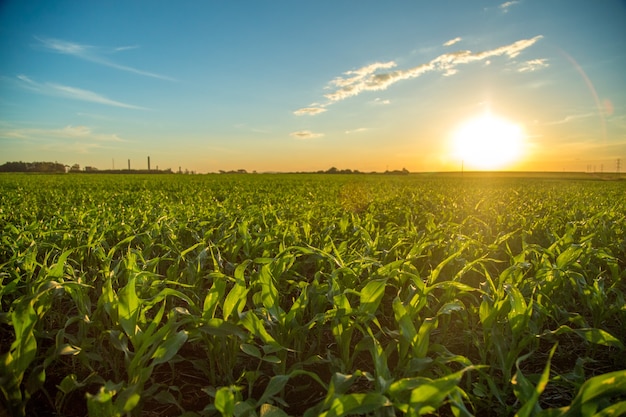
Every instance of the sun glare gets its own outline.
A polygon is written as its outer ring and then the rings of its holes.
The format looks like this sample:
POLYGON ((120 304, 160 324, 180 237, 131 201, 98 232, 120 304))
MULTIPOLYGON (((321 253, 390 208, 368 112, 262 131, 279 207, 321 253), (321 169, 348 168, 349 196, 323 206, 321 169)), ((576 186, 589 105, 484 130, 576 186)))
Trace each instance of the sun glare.
POLYGON ((469 120, 464 123, 454 132, 452 145, 454 157, 458 158, 465 168, 483 170, 503 169, 509 167, 520 159, 522 155, 522 147, 523 133, 521 127, 514 123, 485 112, 485 114, 469 120))

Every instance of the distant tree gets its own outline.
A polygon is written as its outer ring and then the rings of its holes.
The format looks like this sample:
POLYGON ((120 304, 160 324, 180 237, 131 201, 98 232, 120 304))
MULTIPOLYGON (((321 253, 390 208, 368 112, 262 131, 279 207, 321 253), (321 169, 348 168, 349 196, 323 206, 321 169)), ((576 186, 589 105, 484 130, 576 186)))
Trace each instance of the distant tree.
POLYGON ((385 174, 392 175, 408 175, 410 172, 405 168, 404 168, 401 170, 385 171, 385 174))
POLYGON ((0 172, 31 172, 54 173, 61 173, 65 172, 65 166, 57 162, 33 162, 31 163, 19 161, 20 162, 8 162, 0 166, 0 172))

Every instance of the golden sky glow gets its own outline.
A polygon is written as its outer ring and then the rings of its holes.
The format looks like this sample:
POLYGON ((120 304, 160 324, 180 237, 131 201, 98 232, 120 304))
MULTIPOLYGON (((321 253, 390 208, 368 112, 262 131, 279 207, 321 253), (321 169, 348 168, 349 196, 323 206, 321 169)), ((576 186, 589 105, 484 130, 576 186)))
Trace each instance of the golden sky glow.
POLYGON ((141 2, 77 2, 66 0, 43 2, 35 8, 21 0, 6 0, 0 10, 0 164, 10 161, 56 161, 106 169, 127 167, 146 168, 148 155, 154 167, 206 172, 243 169, 250 171, 318 171, 334 167, 369 172, 402 169, 419 172, 470 170, 615 171, 619 158, 626 167, 626 39, 624 32, 626 3, 615 0, 521 1, 379 2, 374 0, 301 2, 286 1, 188 2, 165 1, 152 8, 141 2))

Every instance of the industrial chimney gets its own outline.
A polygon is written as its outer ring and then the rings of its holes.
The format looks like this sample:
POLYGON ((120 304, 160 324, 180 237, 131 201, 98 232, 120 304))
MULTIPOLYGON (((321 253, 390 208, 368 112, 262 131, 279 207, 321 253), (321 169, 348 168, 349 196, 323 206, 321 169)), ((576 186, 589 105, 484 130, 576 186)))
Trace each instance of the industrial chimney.
POLYGON ((147 159, 148 171, 150 171, 150 156, 148 156, 147 159))

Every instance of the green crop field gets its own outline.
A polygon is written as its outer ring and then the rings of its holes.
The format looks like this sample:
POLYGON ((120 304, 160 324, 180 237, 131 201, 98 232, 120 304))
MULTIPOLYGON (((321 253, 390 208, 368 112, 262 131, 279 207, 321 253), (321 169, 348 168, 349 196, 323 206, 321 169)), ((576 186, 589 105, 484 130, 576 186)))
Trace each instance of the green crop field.
POLYGON ((612 416, 626 413, 626 181, 491 176, 275 175, 11 175, 0 175, 0 357, 1 415, 27 416, 345 416, 349 415, 394 416, 440 415, 445 416, 612 416))

